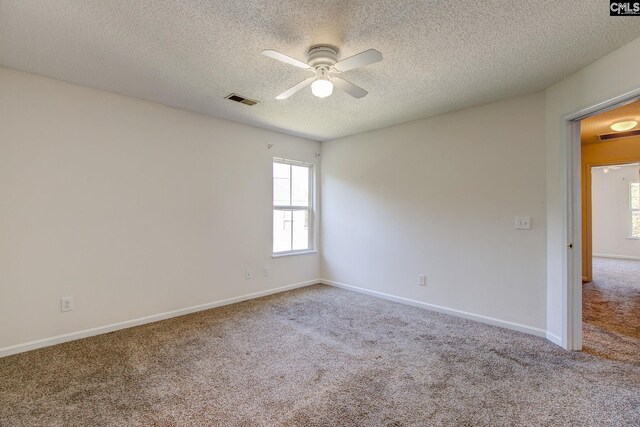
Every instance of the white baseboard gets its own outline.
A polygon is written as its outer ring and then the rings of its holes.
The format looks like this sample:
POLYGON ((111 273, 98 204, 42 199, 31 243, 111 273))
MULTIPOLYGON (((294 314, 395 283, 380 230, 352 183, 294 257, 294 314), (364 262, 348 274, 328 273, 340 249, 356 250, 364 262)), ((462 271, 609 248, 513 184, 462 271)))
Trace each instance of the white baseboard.
POLYGON ((11 355, 53 345, 106 333, 150 323, 222 306, 240 302, 311 285, 317 284, 323 282, 319 279, 315 279, 290 285, 243 295, 185 308, 139 318, 84 330, 5 347, 0 349, 0 358, 11 355))
POLYGON ((467 319, 483 323, 518 331, 541 337, 547 337, 547 331, 538 328, 485 316, 445 307, 423 302, 380 292, 323 279, 321 279, 321 283, 373 296, 392 301, 437 312, 467 319))
POLYGON ((546 338, 550 341, 559 346, 564 347, 562 340, 562 338, 550 332, 547 332, 546 334, 546 338))
POLYGON ((640 256, 619 255, 615 254, 597 253, 593 253, 592 255, 593 257, 608 258, 620 259, 633 260, 640 260, 640 256))

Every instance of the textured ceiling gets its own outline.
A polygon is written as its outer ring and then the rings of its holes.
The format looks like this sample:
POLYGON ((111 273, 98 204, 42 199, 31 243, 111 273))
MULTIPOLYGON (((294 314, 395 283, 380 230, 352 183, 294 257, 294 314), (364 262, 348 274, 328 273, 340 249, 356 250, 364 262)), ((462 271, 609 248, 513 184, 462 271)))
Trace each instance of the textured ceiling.
MULTIPOLYGON (((609 128, 613 123, 629 120, 634 120, 640 123, 640 101, 636 101, 629 104, 598 114, 587 118, 581 121, 581 143, 599 143, 598 135, 616 133, 609 128)), ((633 129, 634 130, 640 129, 640 125, 633 129)))
POLYGON ((0 0, 0 65, 75 83, 323 141, 545 88, 635 38, 640 37, 640 18, 609 17, 608 2, 599 0, 521 0, 517 2, 464 0, 377 1, 315 0, 118 0, 0 0), (303 60, 305 52, 312 44, 329 43, 340 47, 343 58, 373 47, 383 53, 385 61, 343 74, 345 78, 369 91, 369 96, 357 100, 339 91, 324 100, 313 97, 307 88, 285 101, 274 100, 275 96, 308 76, 307 72, 260 55, 262 49, 271 48, 303 60), (252 108, 222 99, 232 91, 262 102, 252 108))

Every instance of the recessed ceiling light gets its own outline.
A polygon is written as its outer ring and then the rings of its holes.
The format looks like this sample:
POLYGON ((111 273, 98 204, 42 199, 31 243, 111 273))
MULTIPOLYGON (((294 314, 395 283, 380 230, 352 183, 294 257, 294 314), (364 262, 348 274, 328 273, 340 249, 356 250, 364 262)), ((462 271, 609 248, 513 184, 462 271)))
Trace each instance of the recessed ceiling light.
POLYGON ((620 132, 631 130, 637 126, 638 122, 633 120, 629 120, 631 121, 623 121, 615 123, 609 127, 613 130, 620 132))

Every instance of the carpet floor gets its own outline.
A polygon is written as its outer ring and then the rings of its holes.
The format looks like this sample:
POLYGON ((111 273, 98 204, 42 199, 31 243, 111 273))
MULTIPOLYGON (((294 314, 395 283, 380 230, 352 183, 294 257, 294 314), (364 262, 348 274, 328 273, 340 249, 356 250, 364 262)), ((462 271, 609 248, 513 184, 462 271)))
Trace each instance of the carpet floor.
POLYGON ((593 257, 593 282, 586 283, 583 287, 583 351, 602 357, 633 363, 640 366, 640 261, 602 258, 593 257))
POLYGON ((319 285, 46 348, 0 359, 0 425, 7 426, 459 426, 640 426, 640 369, 637 364, 602 358, 586 353, 565 351, 542 338, 427 311, 323 285, 319 285))

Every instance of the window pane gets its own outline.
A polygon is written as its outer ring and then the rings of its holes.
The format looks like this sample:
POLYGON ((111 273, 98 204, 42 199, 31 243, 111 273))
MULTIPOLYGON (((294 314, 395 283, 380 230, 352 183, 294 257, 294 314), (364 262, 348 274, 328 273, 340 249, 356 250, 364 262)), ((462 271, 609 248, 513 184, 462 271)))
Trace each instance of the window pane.
POLYGON ((309 210, 299 210, 297 211, 293 211, 293 250, 300 250, 309 249, 309 210))
POLYGON ((640 209, 640 183, 636 182, 632 182, 631 184, 630 182, 630 208, 633 209, 640 209))
POLYGON ((273 215, 273 253, 291 251, 292 249, 292 211, 276 210, 274 208, 273 215))
POLYGON ((632 211, 631 216, 631 237, 635 237, 640 238, 640 211, 632 211))
POLYGON ((273 162, 273 201, 274 205, 285 206, 291 206, 290 181, 291 166, 287 164, 277 163, 273 162))
POLYGON ((309 182, 310 168, 302 166, 292 165, 292 169, 291 173, 292 177, 292 206, 309 206, 309 182))

